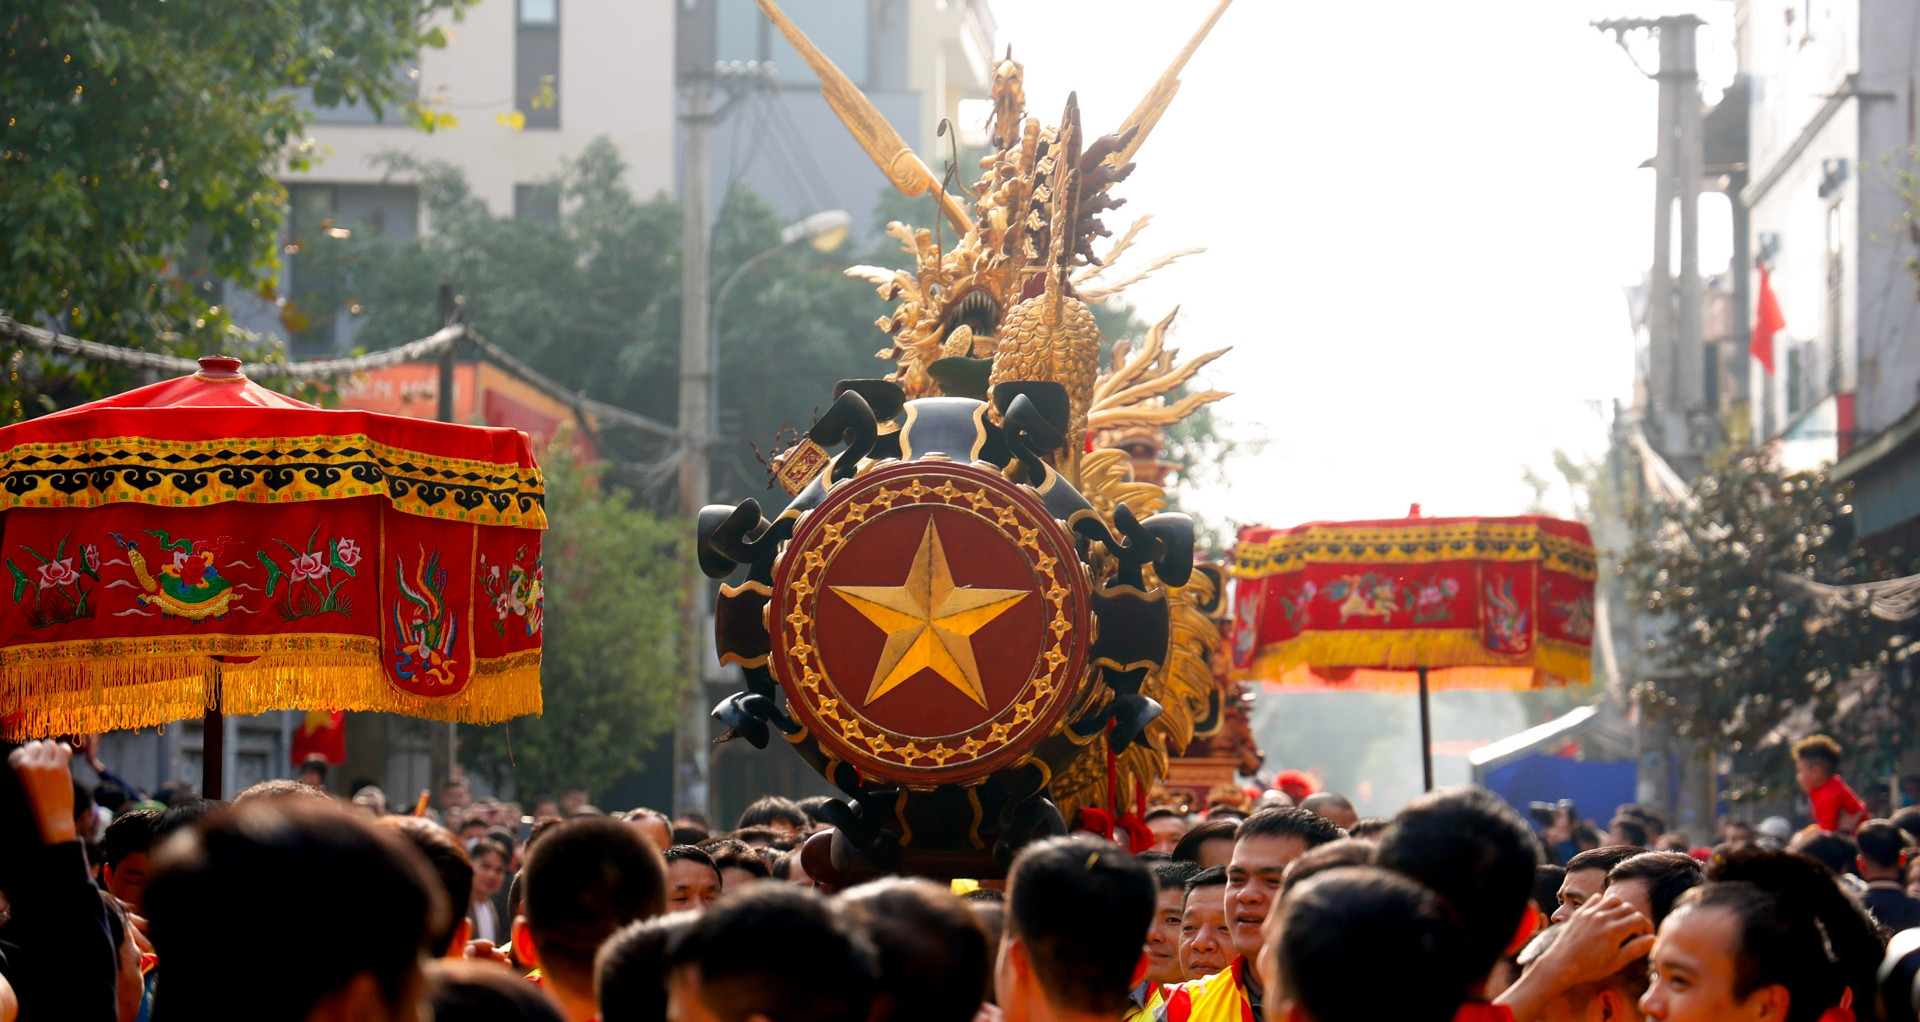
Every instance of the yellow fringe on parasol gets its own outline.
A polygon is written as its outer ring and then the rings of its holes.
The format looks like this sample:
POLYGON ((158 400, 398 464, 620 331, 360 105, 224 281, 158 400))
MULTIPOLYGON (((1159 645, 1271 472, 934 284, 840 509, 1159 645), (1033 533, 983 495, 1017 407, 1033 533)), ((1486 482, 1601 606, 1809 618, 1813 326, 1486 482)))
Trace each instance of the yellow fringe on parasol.
POLYGON ((539 649, 476 662, 465 687, 452 695, 427 698, 394 687, 377 641, 362 636, 298 634, 260 637, 192 637, 43 644, 0 649, 0 739, 53 734, 79 734, 153 726, 200 716, 212 708, 230 714, 253 714, 295 705, 353 711, 373 710, 482 725, 542 711, 539 649), (258 658, 243 662, 222 662, 213 656, 258 658))
POLYGON ((1340 631, 1311 631, 1261 649, 1251 668, 1234 672, 1239 679, 1287 687, 1297 686, 1384 691, 1413 691, 1418 686, 1414 671, 1421 666, 1429 667, 1429 684, 1433 689, 1474 688, 1522 691, 1562 684, 1587 684, 1592 678, 1591 649, 1540 636, 1530 653, 1500 654, 1485 647, 1478 629, 1357 629, 1340 631), (1317 667, 1334 664, 1370 666, 1349 668, 1317 667))

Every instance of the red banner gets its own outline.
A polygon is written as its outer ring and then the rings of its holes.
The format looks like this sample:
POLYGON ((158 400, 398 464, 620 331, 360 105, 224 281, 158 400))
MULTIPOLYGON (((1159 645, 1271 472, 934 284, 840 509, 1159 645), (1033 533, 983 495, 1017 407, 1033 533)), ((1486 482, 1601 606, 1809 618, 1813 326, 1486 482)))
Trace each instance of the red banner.
POLYGON ((1286 684, 1398 689, 1412 687, 1411 668, 1428 667, 1434 688, 1529 688, 1590 681, 1594 612, 1595 555, 1587 528, 1577 523, 1532 516, 1511 518, 1431 518, 1309 524, 1289 529, 1243 528, 1236 550, 1234 670, 1240 678, 1286 684))
POLYGON ((540 565, 543 486, 525 434, 310 407, 242 381, 188 377, 0 430, 0 563, 0 732, 11 738, 146 726, 199 715, 209 708, 244 714, 274 709, 379 710, 440 719, 490 722, 540 710, 539 665, 544 597, 540 565), (138 406, 157 396, 178 401, 171 407, 138 406))

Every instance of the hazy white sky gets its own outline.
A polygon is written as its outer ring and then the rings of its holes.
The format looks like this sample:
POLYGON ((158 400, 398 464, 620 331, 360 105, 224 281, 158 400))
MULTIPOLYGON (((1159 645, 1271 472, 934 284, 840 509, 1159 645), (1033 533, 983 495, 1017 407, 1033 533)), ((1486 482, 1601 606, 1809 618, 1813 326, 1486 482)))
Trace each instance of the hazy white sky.
MULTIPOLYGON (((1148 321, 1179 305, 1176 340, 1189 353, 1232 344, 1209 382, 1237 393, 1219 408, 1235 433, 1269 439, 1263 452, 1235 463, 1230 484, 1185 493, 1186 505, 1245 525, 1401 515, 1417 500, 1428 515, 1521 513, 1533 494, 1520 480, 1526 464, 1552 477, 1552 450, 1597 454, 1606 441, 1599 409, 1631 394, 1633 340, 1621 287, 1637 282, 1651 258, 1651 172, 1635 168, 1653 154, 1656 87, 1590 19, 1694 10, 1710 21, 1700 39, 1710 101, 1732 72, 1732 4, 1515 0, 1464 4, 1237 0, 1186 70, 1180 95, 1139 155, 1137 172, 1116 191, 1131 201, 1106 219, 1116 233, 1142 212, 1156 217, 1133 254, 1141 258, 1192 245, 1208 248, 1128 292, 1148 321)), ((1053 123, 1069 90, 1077 90, 1089 134, 1116 128, 1213 4, 1209 0, 996 0, 1001 38, 1025 64, 1030 110, 1053 123)), ((1703 267, 1725 266, 1724 205, 1703 214, 1703 267)), ((1655 54, 1644 39, 1635 51, 1650 68, 1655 54)), ((1548 499, 1564 509, 1564 486, 1548 499)))

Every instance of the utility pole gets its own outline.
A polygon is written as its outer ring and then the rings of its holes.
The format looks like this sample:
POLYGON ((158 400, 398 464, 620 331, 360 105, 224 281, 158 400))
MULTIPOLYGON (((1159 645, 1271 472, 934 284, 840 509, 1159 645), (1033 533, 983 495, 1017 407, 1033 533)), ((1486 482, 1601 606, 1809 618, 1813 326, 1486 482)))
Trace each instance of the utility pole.
MULTIPOLYGON (((679 444, 678 502, 680 514, 690 526, 710 496, 711 453, 716 423, 712 354, 709 328, 710 246, 709 178, 710 172, 710 131, 753 86, 772 80, 770 64, 715 64, 682 76, 687 109, 679 116, 684 126, 680 191, 683 210, 680 369, 678 404, 679 444), (725 88, 729 96, 717 109, 713 105, 715 85, 725 88)), ((675 737, 674 774, 674 810, 707 813, 710 801, 708 770, 711 746, 704 682, 708 669, 707 642, 712 587, 690 555, 682 607, 683 694, 675 737)))
POLYGON ((1702 284, 1698 263, 1698 200, 1704 172, 1703 131, 1696 52, 1696 31, 1705 22, 1690 14, 1651 19, 1619 19, 1594 23, 1595 28, 1613 34, 1624 50, 1628 31, 1651 31, 1658 39, 1659 67, 1651 76, 1659 83, 1657 145, 1653 163, 1655 175, 1655 226, 1648 310, 1649 357, 1647 421, 1650 441, 1686 477, 1700 468, 1702 432, 1693 420, 1711 411, 1704 406, 1706 388, 1702 284), (1679 229, 1678 273, 1674 265, 1674 230, 1679 229))
MULTIPOLYGON (((457 751, 457 723, 448 720, 442 729, 429 724, 429 788, 436 796, 450 779, 458 776, 457 751)), ((453 422, 455 418, 455 360, 457 344, 448 344, 439 355, 437 370, 437 396, 436 419, 442 422, 453 422)), ((437 303, 442 319, 442 328, 451 326, 462 319, 464 300, 456 297, 452 284, 444 283, 438 288, 437 303)))
MULTIPOLYGON (((712 78, 704 75, 686 82, 687 110, 683 115, 682 205, 683 209, 680 374, 678 417, 680 432, 679 511, 690 527, 709 495, 710 471, 707 430, 710 414, 708 402, 711 369, 707 335, 710 231, 708 217, 709 139, 712 78)), ((688 566, 682 603, 683 696, 675 738, 674 775, 674 811, 707 811, 710 800, 708 781, 709 745, 703 681, 708 584, 693 558, 688 566)))
POLYGON ((1672 129, 1661 136, 1662 147, 1671 151, 1666 160, 1668 186, 1678 204, 1680 246, 1673 345, 1674 368, 1674 401, 1667 411, 1668 449, 1687 460, 1683 471, 1689 475, 1698 470, 1703 436, 1693 418, 1711 411, 1705 407, 1702 283, 1698 261, 1698 207, 1704 169, 1703 134, 1696 54, 1696 29, 1704 22, 1689 14, 1658 19, 1661 63, 1659 77, 1662 115, 1672 129))
MULTIPOLYGON (((1658 40, 1659 65, 1650 75, 1658 84, 1654 239, 1647 314, 1649 344, 1645 407, 1640 410, 1649 443, 1684 477, 1691 478, 1702 470, 1713 410, 1706 405, 1703 285, 1698 266, 1698 200, 1704 177, 1704 139, 1696 49, 1696 32, 1704 22, 1691 14, 1649 19, 1620 19, 1594 23, 1595 28, 1613 35, 1624 51, 1628 32, 1651 31, 1658 40), (1675 229, 1679 232, 1677 276, 1675 264, 1675 229)), ((1678 736, 1667 714, 1645 713, 1638 726, 1640 797, 1657 805, 1669 820, 1689 833, 1710 833, 1714 825, 1714 773, 1711 749, 1678 736)), ((1648 666, 1635 656, 1631 672, 1640 677, 1648 666)), ((1628 629, 1638 637, 1641 628, 1637 614, 1628 629)))

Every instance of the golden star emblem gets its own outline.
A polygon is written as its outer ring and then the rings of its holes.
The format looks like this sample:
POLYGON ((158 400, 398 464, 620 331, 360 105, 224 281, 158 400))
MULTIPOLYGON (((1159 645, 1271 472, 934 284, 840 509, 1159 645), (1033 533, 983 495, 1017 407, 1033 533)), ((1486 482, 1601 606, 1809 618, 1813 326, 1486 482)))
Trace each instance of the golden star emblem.
POLYGON ((929 668, 984 709, 987 700, 969 637, 1026 597, 1026 590, 972 588, 954 584, 939 532, 930 519, 902 586, 833 586, 829 587, 888 635, 865 700, 870 703, 889 692, 920 671, 929 668))

